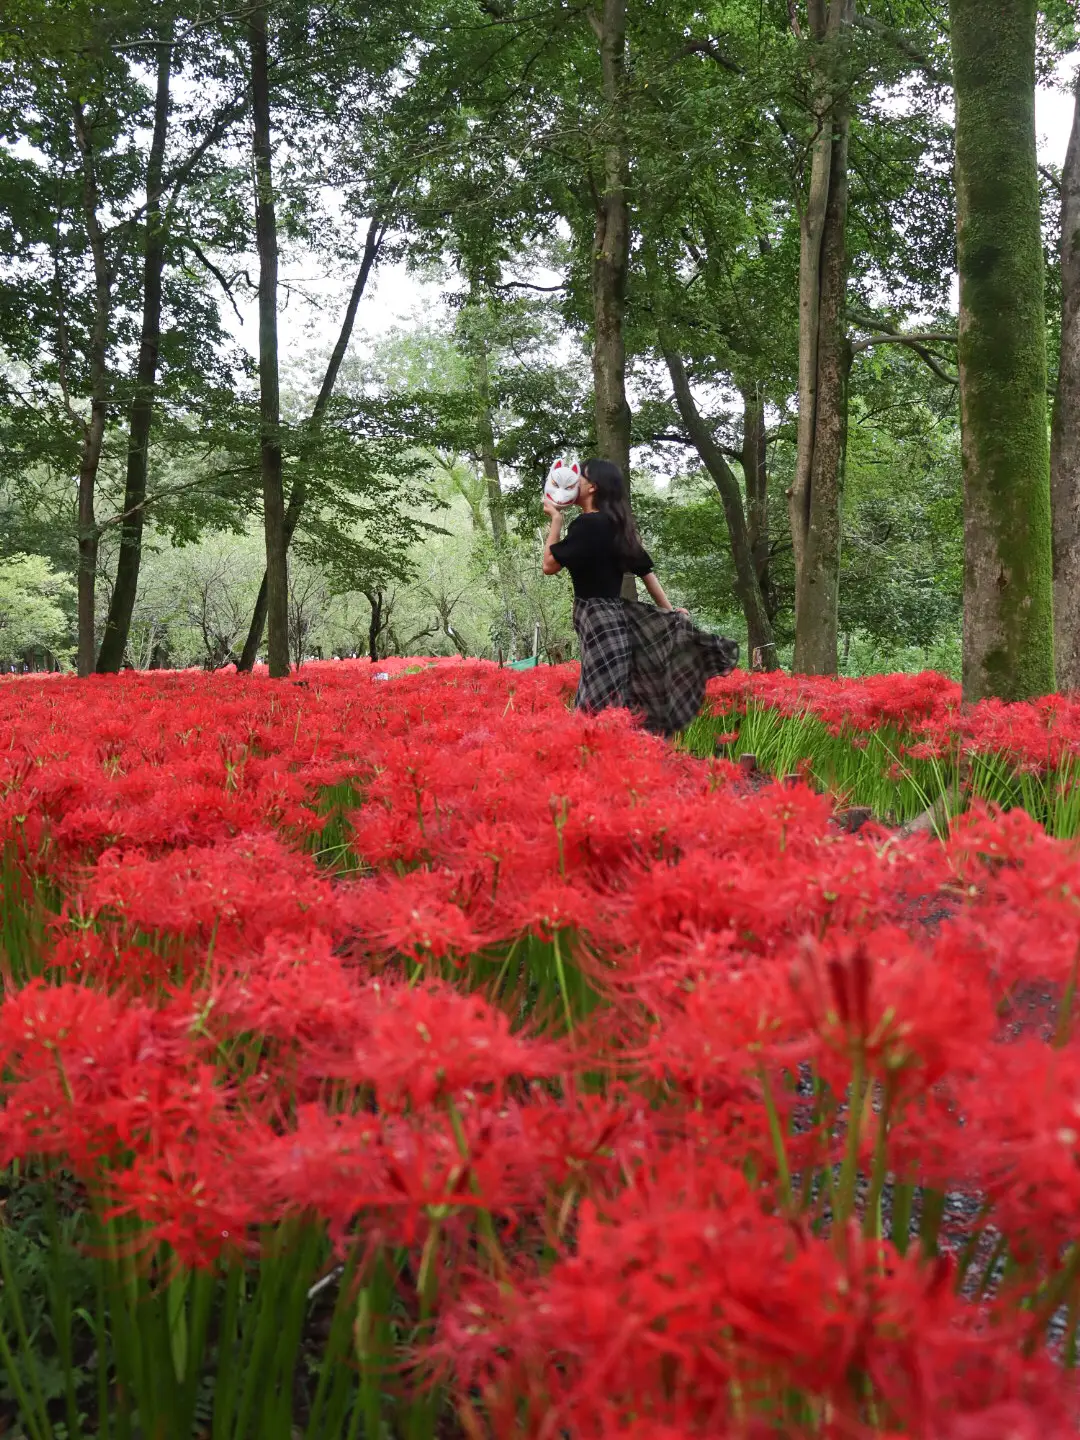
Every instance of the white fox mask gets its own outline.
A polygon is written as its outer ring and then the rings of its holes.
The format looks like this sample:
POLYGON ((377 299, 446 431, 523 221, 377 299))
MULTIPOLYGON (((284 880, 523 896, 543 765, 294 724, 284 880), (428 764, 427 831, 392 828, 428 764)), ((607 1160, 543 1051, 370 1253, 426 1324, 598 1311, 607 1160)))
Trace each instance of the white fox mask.
POLYGON ((559 459, 554 462, 548 473, 545 484, 545 495, 552 500, 555 505, 560 507, 572 504, 578 497, 580 481, 580 470, 577 462, 567 463, 559 459))

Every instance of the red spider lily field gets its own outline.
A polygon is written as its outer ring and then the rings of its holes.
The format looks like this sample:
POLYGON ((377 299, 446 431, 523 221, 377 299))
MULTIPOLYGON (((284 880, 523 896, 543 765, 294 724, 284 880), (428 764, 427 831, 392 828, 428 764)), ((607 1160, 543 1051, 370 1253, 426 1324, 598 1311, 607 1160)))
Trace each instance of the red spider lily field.
POLYGON ((1080 1050, 1074 1013, 1080 938, 1080 868, 1070 775, 1080 743, 1080 708, 1063 700, 963 711, 949 682, 928 676, 840 684, 737 675, 711 686, 709 712, 676 747, 647 736, 616 712, 591 720, 568 712, 572 669, 511 672, 468 662, 307 665, 293 680, 186 672, 1 681, 3 1224, 0 1228, 0 1352, 6 1432, 33 1440, 294 1440, 466 1440, 908 1435, 963 1440, 1076 1435, 1080 1280, 1080 1050), (945 796, 950 814, 935 833, 908 834, 893 824, 945 796), (836 812, 855 802, 881 818, 851 834, 836 812), (780 783, 745 774, 735 757, 750 749, 780 783))

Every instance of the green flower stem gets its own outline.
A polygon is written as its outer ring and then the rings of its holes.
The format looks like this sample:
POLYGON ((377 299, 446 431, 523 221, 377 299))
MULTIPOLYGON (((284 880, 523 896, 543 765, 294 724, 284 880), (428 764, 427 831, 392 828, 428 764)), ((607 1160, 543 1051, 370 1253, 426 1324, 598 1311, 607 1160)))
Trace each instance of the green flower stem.
POLYGON ((865 1236, 880 1239, 882 1235, 881 1212, 881 1200, 887 1172, 889 1124, 893 1099, 892 1085, 886 1081, 878 1121, 879 1126, 877 1134, 863 1229, 865 1236))
POLYGON ((865 1074, 865 1054, 861 1046, 856 1050, 850 1088, 845 1156, 837 1188, 834 1225, 844 1225, 853 1213, 858 1170, 859 1146, 863 1111, 867 1089, 865 1074))
POLYGON ((790 1169, 783 1130, 765 1065, 761 1063, 758 1071, 761 1082, 770 1135, 772 1142, 777 1165, 780 1190, 784 1208, 789 1211, 793 1208, 793 1195, 790 1169))

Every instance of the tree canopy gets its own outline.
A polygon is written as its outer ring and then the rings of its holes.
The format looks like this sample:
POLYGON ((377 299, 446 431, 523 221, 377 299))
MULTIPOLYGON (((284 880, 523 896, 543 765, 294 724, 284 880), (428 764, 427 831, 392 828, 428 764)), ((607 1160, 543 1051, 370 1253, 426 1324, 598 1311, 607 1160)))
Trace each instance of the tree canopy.
MULTIPOLYGON (((1054 606, 1060 618, 1080 588, 1080 488, 1075 431, 1076 270, 1072 262, 1080 149, 1039 160, 1030 115, 1036 85, 1061 86, 1078 27, 1068 7, 1011 4, 995 34, 1012 59, 1016 136, 993 196, 971 187, 999 121, 971 129, 991 82, 968 61, 965 0, 948 16, 918 4, 817 0, 724 4, 470 0, 246 4, 219 12, 188 0, 11 0, 0 28, 0 558, 55 589, 4 640, 13 657, 113 670, 123 664, 254 662, 269 644, 279 671, 308 653, 440 649, 516 658, 540 643, 553 658, 573 652, 565 592, 539 578, 540 477, 557 455, 603 453, 630 469, 636 513, 673 595, 747 644, 747 662, 810 669, 958 663, 963 628, 972 690, 1017 694, 1051 685, 1051 488, 1054 606), (1029 296, 999 278, 1016 303, 1008 387, 1030 394, 1027 431, 1046 433, 1057 392, 1054 447, 1020 475, 1033 446, 1001 422, 988 450, 975 395, 989 395, 991 345, 968 237, 1024 195, 1029 296), (442 291, 435 310, 389 332, 369 325, 374 297, 412 274, 442 291), (1027 628, 998 661, 989 606, 1012 593, 1027 628), (281 345, 278 321, 303 308, 313 324, 309 346, 281 345)), ((1071 638, 1058 624, 1059 680, 1076 685, 1071 638)))

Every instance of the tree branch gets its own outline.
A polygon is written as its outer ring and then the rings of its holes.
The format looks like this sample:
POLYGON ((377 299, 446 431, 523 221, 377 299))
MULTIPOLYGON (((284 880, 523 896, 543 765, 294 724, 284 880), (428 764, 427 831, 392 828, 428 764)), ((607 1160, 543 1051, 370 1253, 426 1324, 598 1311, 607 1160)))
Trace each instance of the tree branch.
POLYGON ((952 89, 953 79, 951 72, 940 70, 931 58, 922 52, 916 44, 900 31, 870 16, 856 15, 844 23, 887 41, 935 84, 952 89))
POLYGON ((957 335, 949 332, 915 332, 904 334, 880 322, 865 317, 854 321, 881 333, 851 343, 852 353, 864 351, 878 344, 896 343, 910 347, 942 381, 952 386, 960 384, 958 378, 943 367, 938 358, 927 348, 927 344, 938 343, 957 344, 957 335))
POLYGON ((184 493, 208 484, 215 477, 200 476, 196 479, 165 487, 154 493, 147 495, 135 505, 104 520, 97 523, 96 532, 99 536, 112 527, 122 524, 140 511, 147 509, 156 502, 184 493))
POLYGON ((176 191, 185 183, 208 150, 223 136, 233 122, 241 117, 247 105, 247 95, 245 91, 222 110, 206 134, 184 162, 166 176, 162 186, 164 191, 176 191))
MULTIPOLYGON (((246 104, 246 94, 236 98, 220 112, 210 128, 186 159, 164 177, 161 187, 161 194, 172 192, 172 197, 167 208, 166 226, 180 191, 208 150, 223 137, 231 124, 243 114, 246 104)), ((148 209, 149 200, 145 200, 132 213, 108 229, 105 233, 109 239, 131 231, 148 209)))
POLYGON ((319 424, 331 398, 342 362, 350 341, 357 311, 373 268, 381 251, 387 229, 387 223, 379 210, 370 219, 360 264, 336 343, 327 366, 319 393, 312 410, 309 424, 314 428, 319 424))
POLYGON ((518 289, 534 291, 544 293, 555 293, 565 290, 565 282, 550 286, 538 285, 530 282, 520 281, 509 281, 492 284, 491 288, 497 291, 502 290, 518 289))
POLYGON ((238 320, 243 324, 243 318, 234 297, 231 283, 223 273, 206 255, 196 241, 186 236, 176 242, 181 250, 190 249, 206 269, 215 277, 229 301, 238 320))
POLYGON ((851 343, 853 353, 863 351, 880 344, 897 343, 912 345, 921 345, 931 343, 957 343, 956 333, 927 331, 907 333, 889 332, 867 337, 851 343))
POLYGON ((684 44, 679 52, 681 56, 693 54, 701 54, 712 60, 729 73, 741 75, 745 72, 741 66, 717 49, 715 40, 694 38, 689 40, 684 44))
MULTIPOLYGON (((696 449, 696 442, 687 435, 670 431, 654 433, 647 438, 652 443, 672 443, 696 449)), ((721 455, 727 458, 742 462, 742 451, 715 441, 713 442, 721 455)))

